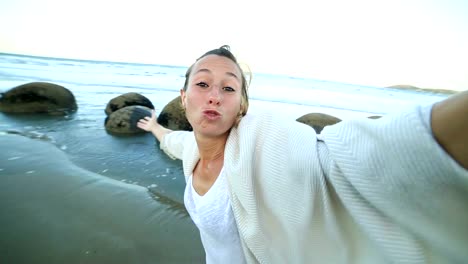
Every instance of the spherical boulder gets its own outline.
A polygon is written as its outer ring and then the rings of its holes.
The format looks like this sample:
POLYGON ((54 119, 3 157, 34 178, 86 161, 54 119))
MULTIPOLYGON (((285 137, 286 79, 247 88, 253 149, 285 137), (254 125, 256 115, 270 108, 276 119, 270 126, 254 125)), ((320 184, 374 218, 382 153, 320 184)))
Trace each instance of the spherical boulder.
POLYGON ((146 97, 138 93, 133 92, 129 92, 116 97, 110 100, 107 105, 105 111, 106 115, 109 115, 118 110, 128 106, 132 106, 137 105, 144 106, 151 109, 155 109, 151 101, 146 97))
POLYGON ((105 120, 105 127, 106 131, 112 134, 135 134, 144 133, 147 132, 137 127, 137 124, 139 120, 147 116, 151 116, 152 109, 144 106, 135 105, 122 108, 110 114, 105 120))
POLYGON ((185 112, 181 104, 181 98, 182 97, 178 96, 167 104, 163 109, 159 115, 157 119, 158 123, 167 128, 173 130, 179 130, 192 131, 193 129, 186 117, 185 112))
POLYGON ((75 98, 71 91, 64 87, 56 84, 44 82, 31 82, 15 87, 0 95, 0 111, 7 113, 43 113, 53 115, 65 115, 78 109, 75 98))
POLYGON ((341 119, 335 117, 327 114, 319 113, 309 113, 298 118, 296 121, 306 124, 312 127, 316 132, 316 133, 320 133, 325 126, 332 125, 337 123, 341 121, 341 119))

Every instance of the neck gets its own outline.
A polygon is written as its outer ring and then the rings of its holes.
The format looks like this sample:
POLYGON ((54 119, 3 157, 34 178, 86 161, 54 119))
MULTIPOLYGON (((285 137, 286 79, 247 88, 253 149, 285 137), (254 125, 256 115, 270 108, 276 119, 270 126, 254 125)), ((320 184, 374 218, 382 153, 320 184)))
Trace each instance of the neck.
POLYGON ((215 161, 220 159, 224 157, 224 151, 228 135, 227 133, 223 135, 218 137, 211 137, 207 138, 207 137, 196 136, 196 139, 199 151, 200 156, 200 160, 205 161, 215 161))

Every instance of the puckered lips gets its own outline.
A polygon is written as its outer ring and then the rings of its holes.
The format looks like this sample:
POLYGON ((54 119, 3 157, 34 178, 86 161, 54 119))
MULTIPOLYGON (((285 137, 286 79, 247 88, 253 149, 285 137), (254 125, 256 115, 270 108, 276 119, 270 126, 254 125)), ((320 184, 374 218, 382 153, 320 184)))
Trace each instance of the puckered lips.
POLYGON ((221 115, 218 111, 211 109, 207 109, 202 112, 204 117, 210 120, 215 120, 220 118, 221 116, 221 115))

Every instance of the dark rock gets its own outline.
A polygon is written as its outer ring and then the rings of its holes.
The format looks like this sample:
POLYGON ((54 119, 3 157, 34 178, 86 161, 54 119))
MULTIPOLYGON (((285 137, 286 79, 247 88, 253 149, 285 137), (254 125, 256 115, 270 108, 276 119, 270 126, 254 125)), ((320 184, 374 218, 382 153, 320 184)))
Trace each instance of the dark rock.
POLYGON ((319 113, 309 113, 298 118, 296 121, 306 124, 312 127, 316 132, 316 133, 320 133, 325 126, 332 125, 337 123, 341 121, 341 119, 339 119, 333 116, 325 114, 319 113))
POLYGON ((181 104, 181 98, 182 97, 178 96, 167 104, 163 109, 159 115, 157 119, 158 123, 167 128, 173 130, 179 130, 192 131, 193 129, 186 117, 185 112, 181 104))
POLYGON ((15 87, 8 91, 1 94, 0 101, 0 111, 7 113, 44 113, 52 115, 65 115, 77 110, 77 105, 74 95, 69 90, 62 86, 51 83, 43 82, 31 82, 15 87))
POLYGON ((147 116, 151 116, 152 109, 144 106, 135 105, 133 106, 128 106, 120 109, 110 114, 105 120, 105 127, 108 132, 115 134, 135 134, 144 133, 147 132, 137 127, 137 124, 139 120, 147 116))
POLYGON ((151 101, 146 97, 138 93, 133 92, 129 92, 116 97, 110 100, 107 105, 105 111, 106 115, 109 115, 118 110, 128 106, 132 106, 137 105, 144 106, 151 109, 155 109, 151 101))

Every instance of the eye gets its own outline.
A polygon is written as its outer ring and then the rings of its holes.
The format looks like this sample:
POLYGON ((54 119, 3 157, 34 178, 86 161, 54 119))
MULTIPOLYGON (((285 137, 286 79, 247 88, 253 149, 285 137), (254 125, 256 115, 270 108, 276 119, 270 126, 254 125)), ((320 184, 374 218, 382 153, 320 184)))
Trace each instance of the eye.
POLYGON ((197 83, 196 84, 196 85, 203 88, 207 88, 208 86, 209 85, 204 82, 199 82, 197 83))
POLYGON ((224 87, 223 89, 224 91, 233 92, 235 91, 235 89, 231 87, 224 87))

